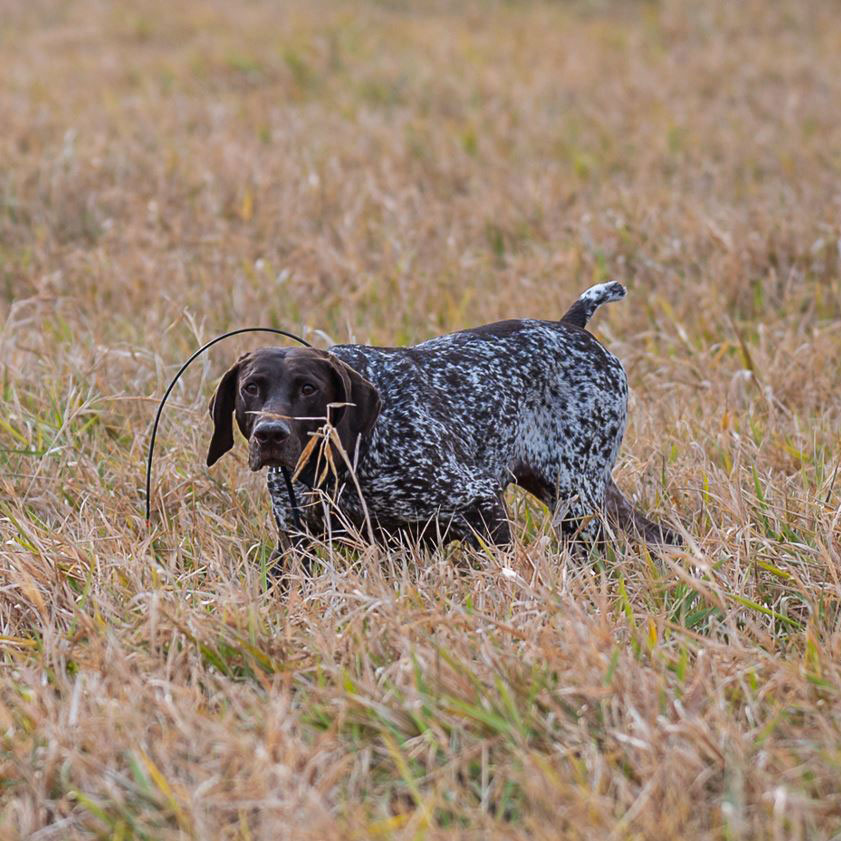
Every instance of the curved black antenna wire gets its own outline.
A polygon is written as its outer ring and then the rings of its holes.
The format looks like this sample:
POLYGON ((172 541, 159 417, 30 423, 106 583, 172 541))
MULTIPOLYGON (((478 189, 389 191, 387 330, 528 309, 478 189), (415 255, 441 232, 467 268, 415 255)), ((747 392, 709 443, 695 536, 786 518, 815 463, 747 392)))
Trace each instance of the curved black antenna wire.
MULTIPOLYGON (((296 335, 281 329, 265 327, 250 327, 237 329, 218 336, 195 351, 179 370, 169 385, 161 400, 157 411, 152 429, 146 467, 145 501, 146 521, 148 526, 151 520, 151 485, 152 463, 157 430, 164 406, 171 392, 181 376, 193 361, 200 355, 214 345, 224 339, 240 334, 250 332, 261 332, 278 334, 294 340, 307 347, 313 347, 308 342, 296 335)), ((292 506, 292 511, 296 529, 300 530, 297 506, 288 472, 284 466, 282 470, 292 506)))

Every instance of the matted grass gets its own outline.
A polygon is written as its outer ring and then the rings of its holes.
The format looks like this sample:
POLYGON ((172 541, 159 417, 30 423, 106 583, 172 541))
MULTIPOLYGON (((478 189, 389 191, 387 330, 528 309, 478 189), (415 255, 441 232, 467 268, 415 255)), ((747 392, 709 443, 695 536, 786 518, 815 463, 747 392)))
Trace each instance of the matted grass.
POLYGON ((841 837, 841 482, 838 477, 841 418, 841 16, 835 2, 583 3, 68 2, 7 2, 0 21, 0 388, 0 838, 364 839, 827 839, 841 837), (579 291, 604 277, 624 281, 630 296, 599 313, 592 329, 626 363, 633 389, 631 424, 615 476, 646 514, 684 524, 687 546, 655 557, 625 540, 588 564, 560 552, 540 506, 513 495, 518 540, 506 553, 326 552, 311 581, 293 564, 286 594, 266 585, 273 530, 261 478, 248 473, 242 447, 208 472, 206 404, 217 375, 257 338, 232 341, 194 366, 173 395, 161 431, 152 529, 142 518, 143 456, 156 399, 189 350, 221 330, 255 323, 311 330, 317 344, 353 339, 395 345, 503 317, 560 315, 579 291))

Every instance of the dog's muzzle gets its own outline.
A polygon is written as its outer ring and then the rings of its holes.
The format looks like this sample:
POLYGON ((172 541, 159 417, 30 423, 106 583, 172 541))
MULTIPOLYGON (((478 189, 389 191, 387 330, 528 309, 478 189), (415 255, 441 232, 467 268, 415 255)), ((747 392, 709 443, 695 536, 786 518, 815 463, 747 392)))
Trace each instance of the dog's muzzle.
POLYGON ((258 470, 265 466, 279 467, 284 465, 289 466, 290 459, 291 429, 287 423, 277 420, 262 420, 256 424, 251 434, 249 445, 249 465, 252 470, 258 470))

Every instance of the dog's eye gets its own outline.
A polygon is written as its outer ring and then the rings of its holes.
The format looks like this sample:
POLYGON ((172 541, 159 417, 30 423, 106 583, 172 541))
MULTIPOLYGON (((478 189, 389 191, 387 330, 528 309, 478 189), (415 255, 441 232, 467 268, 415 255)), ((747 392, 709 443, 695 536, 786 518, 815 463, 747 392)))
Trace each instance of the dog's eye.
POLYGON ((304 383, 301 388, 301 394, 304 396, 309 396, 315 393, 317 389, 315 386, 309 383, 304 383))
POLYGON ((242 389, 243 393, 251 396, 255 396, 259 394, 259 386, 256 382, 252 381, 245 384, 242 389))

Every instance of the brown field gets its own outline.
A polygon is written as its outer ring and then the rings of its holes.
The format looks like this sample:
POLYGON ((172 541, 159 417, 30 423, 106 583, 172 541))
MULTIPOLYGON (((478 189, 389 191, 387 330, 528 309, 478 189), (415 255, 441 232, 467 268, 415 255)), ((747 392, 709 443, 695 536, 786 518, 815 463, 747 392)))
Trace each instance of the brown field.
POLYGON ((836 2, 313 2, 4 0, 0 23, 0 839, 20 839, 774 839, 841 839, 841 65, 841 13, 836 2), (188 372, 169 404, 159 439, 152 529, 142 514, 144 455, 157 398, 190 350, 223 330, 257 323, 310 331, 315 340, 405 344, 457 328, 514 316, 559 317, 579 291, 605 277, 625 282, 629 298, 599 312, 592 329, 626 364, 633 390, 630 426, 615 476, 644 512, 683 525, 686 547, 652 554, 624 538, 589 563, 569 557, 553 536, 546 511, 520 494, 511 497, 518 539, 510 552, 326 550, 311 581, 293 561, 286 595, 265 574, 275 535, 261 478, 248 471, 242 446, 209 472, 207 401, 217 378, 239 351, 264 343, 256 335, 216 348, 188 372))

